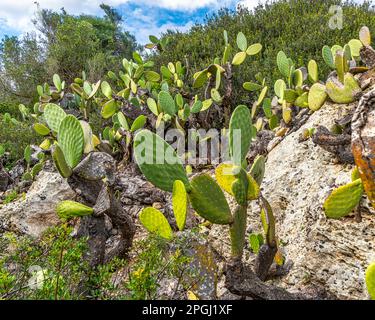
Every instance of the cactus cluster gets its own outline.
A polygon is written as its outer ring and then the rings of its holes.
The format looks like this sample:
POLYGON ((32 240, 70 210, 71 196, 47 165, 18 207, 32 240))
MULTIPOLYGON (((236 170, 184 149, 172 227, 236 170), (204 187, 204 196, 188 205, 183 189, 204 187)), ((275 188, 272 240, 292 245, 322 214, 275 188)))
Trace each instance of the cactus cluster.
MULTIPOLYGON (((135 137, 134 148, 136 162, 147 179, 157 187, 167 191, 173 192, 172 200, 176 221, 180 230, 183 228, 189 203, 196 213, 211 223, 216 224, 228 225, 232 247, 232 257, 241 258, 246 238, 246 230, 247 212, 249 201, 261 198, 262 208, 261 218, 265 230, 266 246, 277 246, 275 238, 275 227, 272 209, 268 203, 260 194, 260 185, 264 176, 265 160, 263 156, 258 156, 247 173, 246 156, 253 138, 251 127, 251 118, 249 109, 245 106, 238 106, 232 114, 229 131, 230 151, 232 162, 220 164, 215 171, 216 182, 209 174, 198 174, 189 181, 181 162, 175 152, 163 139, 147 130, 140 131, 135 137), (223 191, 223 190, 235 198, 237 205, 232 213, 223 191), (163 163, 157 163, 158 156, 165 159, 163 163), (242 147, 239 153, 235 147, 236 143, 242 147), (240 132, 238 142, 235 137, 240 132)), ((172 237, 171 229, 164 216, 157 209, 147 208, 140 213, 140 220, 146 229, 168 239, 172 237)))

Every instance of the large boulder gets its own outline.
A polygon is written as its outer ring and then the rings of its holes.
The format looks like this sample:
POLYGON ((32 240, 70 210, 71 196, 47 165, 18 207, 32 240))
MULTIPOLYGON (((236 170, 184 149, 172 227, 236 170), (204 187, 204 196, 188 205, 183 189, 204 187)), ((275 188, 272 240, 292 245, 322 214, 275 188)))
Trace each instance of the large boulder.
MULTIPOLYGON (((292 261, 293 265, 288 275, 276 280, 272 280, 273 284, 283 287, 291 291, 299 291, 315 285, 324 287, 330 295, 342 299, 366 299, 368 296, 364 281, 364 273, 367 266, 375 260, 375 212, 366 199, 362 202, 362 221, 357 223, 354 214, 340 220, 327 219, 323 210, 323 203, 333 189, 350 181, 353 166, 338 164, 333 155, 310 141, 298 142, 303 129, 321 126, 331 127, 335 121, 352 112, 357 104, 341 105, 326 103, 320 110, 311 115, 308 121, 297 131, 287 136, 271 150, 267 157, 265 178, 262 187, 262 192, 272 205, 277 221, 277 233, 287 260, 292 261)), ((226 257, 230 251, 228 233, 219 226, 214 226, 209 233, 216 248, 226 257)), ((259 206, 254 201, 248 209, 248 232, 261 232, 259 206)), ((245 257, 248 263, 254 262, 254 255, 247 251, 245 257)))
POLYGON ((66 181, 58 172, 41 171, 25 196, 15 201, 0 207, 0 233, 6 231, 13 231, 21 234, 25 234, 36 237, 40 236, 47 228, 58 224, 60 220, 56 214, 55 207, 59 201, 73 199, 75 194, 66 181))

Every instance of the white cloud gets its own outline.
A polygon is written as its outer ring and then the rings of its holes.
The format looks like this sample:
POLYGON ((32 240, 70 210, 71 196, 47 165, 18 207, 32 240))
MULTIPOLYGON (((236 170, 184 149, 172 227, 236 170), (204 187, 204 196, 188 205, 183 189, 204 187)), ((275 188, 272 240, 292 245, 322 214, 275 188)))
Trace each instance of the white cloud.
POLYGON ((239 1, 238 1, 237 5, 240 6, 250 9, 250 10, 257 6, 259 3, 263 3, 267 1, 263 0, 241 0, 239 1))

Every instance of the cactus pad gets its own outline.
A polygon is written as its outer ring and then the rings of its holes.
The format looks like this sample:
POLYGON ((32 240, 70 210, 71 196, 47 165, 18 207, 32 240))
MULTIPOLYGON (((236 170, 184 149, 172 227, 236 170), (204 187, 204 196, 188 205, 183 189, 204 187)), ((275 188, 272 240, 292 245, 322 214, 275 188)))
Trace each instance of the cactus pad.
POLYGON ((289 77, 290 69, 289 61, 286 55, 283 51, 280 51, 277 56, 277 65, 282 75, 287 78, 289 77))
POLYGON ((359 204, 363 193, 363 187, 361 179, 357 179, 357 180, 346 185, 340 187, 334 190, 329 197, 325 200, 324 207, 325 213, 328 218, 332 218, 337 219, 345 216, 351 213, 355 207, 359 204))
POLYGON ((91 127, 86 121, 81 120, 80 123, 81 124, 84 135, 84 153, 87 154, 94 150, 93 137, 93 135, 91 127))
POLYGON ((176 108, 175 102, 171 95, 170 96, 169 92, 164 91, 160 91, 159 95, 158 96, 158 101, 161 108, 163 112, 171 116, 174 116, 177 111, 176 108))
POLYGON ((94 212, 93 208, 87 206, 80 203, 73 201, 67 200, 59 203, 56 208, 56 211, 61 220, 67 220, 76 217, 80 217, 90 215, 94 212))
POLYGON ((314 83, 318 82, 319 79, 318 74, 318 66, 316 61, 314 60, 310 60, 308 64, 308 72, 309 78, 312 83, 314 83))
POLYGON ((310 89, 310 90, 308 94, 308 105, 311 110, 316 111, 320 109, 323 105, 327 97, 326 89, 325 85, 319 83, 315 83, 310 89))
POLYGON ((64 155, 60 147, 56 144, 52 153, 52 157, 56 167, 61 175, 62 177, 67 178, 72 175, 72 171, 71 169, 66 162, 64 155))
POLYGON ((49 134, 50 132, 49 128, 44 125, 40 123, 37 123, 33 125, 34 131, 40 135, 45 136, 49 134))
POLYGON ((44 111, 44 118, 47 123, 47 124, 52 131, 57 132, 62 121, 66 116, 66 114, 64 110, 59 106, 55 104, 49 103, 45 106, 44 111))
POLYGON ((187 211, 187 195, 184 183, 180 180, 176 180, 173 185, 172 202, 174 214, 176 221, 177 226, 180 231, 182 231, 185 227, 187 211))
POLYGON ((362 27, 359 33, 359 38, 363 45, 366 46, 370 46, 371 44, 371 35, 368 27, 367 26, 363 26, 365 27, 362 27))
POLYGON ((365 276, 365 280, 367 288, 368 291, 371 298, 371 300, 375 300, 375 262, 371 264, 370 264, 366 270, 365 276))
MULTIPOLYGON (((237 179, 233 172, 235 167, 233 164, 223 163, 215 168, 215 173, 216 179, 220 187, 229 194, 233 196, 232 186, 233 182, 237 179)), ((253 200, 258 198, 260 189, 258 184, 254 178, 249 174, 247 174, 248 179, 247 196, 247 200, 253 200)))
POLYGON ((257 183, 259 187, 260 186, 263 180, 265 172, 265 157, 261 155, 258 155, 255 159, 249 173, 254 179, 257 183))
POLYGON ((340 83, 336 78, 332 78, 327 81, 326 86, 326 91, 331 99, 333 101, 340 104, 346 104, 355 101, 356 97, 361 91, 361 89, 352 74, 346 73, 344 76, 344 84, 340 83))
POLYGON ((329 67, 333 69, 335 68, 334 58, 331 50, 329 46, 324 46, 322 49, 322 55, 324 60, 329 67))
POLYGON ((158 210, 152 207, 150 207, 142 210, 140 214, 139 213, 139 218, 142 224, 149 232, 154 233, 168 240, 172 239, 173 235, 172 230, 168 221, 164 215, 158 210))
POLYGON ((67 115, 61 123, 59 128, 58 135, 58 141, 67 163, 70 168, 74 168, 80 161, 83 153, 84 147, 84 134, 80 122, 72 115, 67 115))
POLYGON ((234 111, 231 117, 229 128, 229 137, 230 151, 233 161, 233 163, 240 166, 245 158, 247 154, 250 147, 251 141, 253 137, 252 134, 252 130, 251 117, 249 109, 243 105, 239 105, 234 111))
POLYGON ((222 191, 218 185, 210 176, 206 174, 202 174, 193 178, 191 182, 191 191, 189 194, 189 198, 193 208, 197 213, 205 219, 212 223, 219 224, 229 224, 232 222, 232 218, 229 206, 222 191))
POLYGON ((235 257, 241 257, 242 255, 245 242, 246 226, 247 210, 246 206, 238 206, 235 210, 233 217, 233 222, 230 227, 231 246, 232 256, 235 257))
POLYGON ((174 181, 181 180, 184 184, 187 191, 190 191, 190 185, 180 158, 177 155, 174 149, 159 136, 147 130, 142 130, 134 137, 134 147, 135 159, 141 171, 150 182, 160 189, 167 191, 172 192, 174 181))

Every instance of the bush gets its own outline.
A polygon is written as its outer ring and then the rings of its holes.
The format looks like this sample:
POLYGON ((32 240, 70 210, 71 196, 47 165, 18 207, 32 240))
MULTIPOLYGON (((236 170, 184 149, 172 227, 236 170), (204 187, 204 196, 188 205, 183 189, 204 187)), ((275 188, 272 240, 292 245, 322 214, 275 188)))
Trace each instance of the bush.
POLYGON ((194 72, 201 70, 212 62, 213 57, 221 57, 224 49, 223 31, 227 29, 231 46, 236 48, 236 36, 239 31, 243 32, 247 38, 249 44, 260 42, 263 46, 262 53, 252 57, 240 66, 241 73, 234 76, 234 89, 233 105, 253 101, 242 88, 242 84, 247 81, 255 81, 255 75, 259 72, 266 77, 268 85, 272 88, 274 83, 280 76, 276 63, 276 58, 278 51, 282 50, 300 66, 306 66, 310 59, 315 59, 318 63, 320 70, 320 79, 324 79, 329 71, 321 56, 321 50, 324 45, 344 44, 353 38, 358 38, 359 29, 366 24, 371 30, 375 30, 375 15, 374 6, 367 2, 360 4, 353 1, 325 0, 283 0, 273 3, 269 3, 257 6, 253 12, 243 9, 237 13, 229 10, 222 10, 206 19, 205 23, 196 25, 187 33, 173 32, 169 31, 165 36, 169 37, 169 44, 165 51, 153 58, 158 68, 162 65, 179 60, 183 63, 187 64, 194 70, 189 76, 190 82, 194 72), (328 24, 332 14, 328 13, 331 5, 341 5, 343 9, 343 29, 329 29, 328 24))
POLYGON ((27 237, 18 238, 14 235, 9 233, 2 235, 0 239, 0 299, 40 299, 44 300, 57 299, 109 299, 115 289, 112 279, 115 271, 124 265, 125 261, 117 259, 103 266, 93 269, 84 261, 83 256, 87 249, 87 242, 85 238, 77 239, 71 236, 73 228, 63 223, 63 225, 49 229, 42 235, 41 239, 31 239, 27 237))
POLYGON ((29 121, 19 121, 15 118, 11 116, 14 119, 10 121, 9 118, 10 114, 8 112, 8 115, 4 114, 0 114, 0 143, 9 154, 6 159, 6 163, 3 164, 8 168, 12 167, 15 163, 15 162, 23 157, 26 146, 32 144, 37 144, 41 139, 32 128, 32 123, 29 121))

